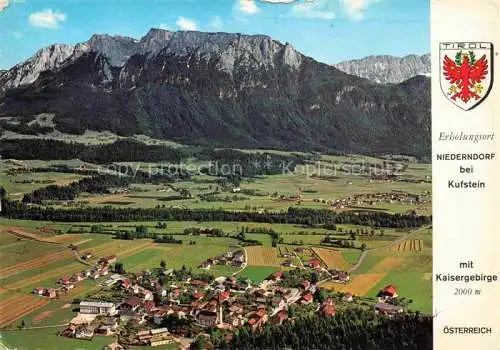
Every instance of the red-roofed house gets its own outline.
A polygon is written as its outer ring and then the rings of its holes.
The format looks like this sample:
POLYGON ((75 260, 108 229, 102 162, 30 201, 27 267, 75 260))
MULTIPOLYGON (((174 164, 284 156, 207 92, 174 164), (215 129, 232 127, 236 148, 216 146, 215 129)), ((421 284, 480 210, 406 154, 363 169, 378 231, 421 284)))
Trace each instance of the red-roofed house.
POLYGON ((308 290, 310 287, 310 282, 308 280, 304 280, 301 284, 301 286, 304 290, 308 290))
POLYGON ((321 265, 320 261, 316 259, 313 259, 308 262, 308 266, 312 268, 316 268, 321 267, 321 265))
POLYGON ((272 322, 272 323, 281 325, 283 322, 289 318, 286 310, 281 310, 273 317, 272 322))
POLYGON ((190 283, 191 285, 198 286, 207 286, 208 284, 207 282, 199 280, 191 280, 190 283))
POLYGON ((308 304, 312 302, 313 300, 313 295, 309 293, 302 295, 301 303, 304 304, 308 304))
POLYGON ((344 301, 349 302, 349 303, 353 301, 353 294, 350 292, 346 292, 343 298, 344 301))
POLYGON ((53 288, 50 288, 45 290, 45 294, 43 294, 47 297, 52 298, 56 298, 57 296, 57 290, 53 288))
POLYGON ((128 279, 124 279, 119 282, 121 287, 124 289, 128 289, 130 286, 130 281, 128 279))
POLYGON ((148 312, 150 312, 155 306, 154 302, 152 301, 147 301, 143 303, 143 308, 148 312))
POLYGON ((198 300, 202 298, 202 294, 201 294, 197 292, 193 294, 194 299, 198 300))
POLYGON ((264 310, 260 310, 257 312, 255 312, 253 316, 248 320, 248 324, 252 327, 252 331, 256 331, 256 330, 264 325, 267 321, 268 317, 264 310))
POLYGON ((131 297, 124 300, 122 306, 123 308, 128 309, 134 311, 138 308, 141 303, 141 301, 139 298, 135 297, 131 297))
POLYGON ((331 298, 327 298, 322 304, 319 311, 320 311, 320 313, 326 316, 334 316, 336 311, 335 307, 331 298))
POLYGON ((117 260, 117 256, 115 255, 111 255, 104 257, 99 260, 99 263, 104 264, 111 264, 116 262, 117 260))
POLYGON ((38 295, 42 295, 44 294, 45 288, 41 287, 37 287, 39 288, 34 288, 32 292, 34 294, 38 295))
POLYGON ((392 285, 388 285, 382 289, 378 294, 379 297, 390 298, 396 298, 398 297, 397 290, 396 286, 392 285))
POLYGON ((281 279, 283 273, 281 272, 283 271, 277 271, 275 272, 268 277, 269 280, 278 281, 281 279))
POLYGON ((69 284, 71 283, 71 281, 70 277, 66 276, 63 277, 58 280, 58 283, 62 285, 69 284))
POLYGON ((220 293, 218 297, 218 302, 221 303, 229 299, 230 295, 230 292, 226 291, 225 291, 221 293, 220 293))

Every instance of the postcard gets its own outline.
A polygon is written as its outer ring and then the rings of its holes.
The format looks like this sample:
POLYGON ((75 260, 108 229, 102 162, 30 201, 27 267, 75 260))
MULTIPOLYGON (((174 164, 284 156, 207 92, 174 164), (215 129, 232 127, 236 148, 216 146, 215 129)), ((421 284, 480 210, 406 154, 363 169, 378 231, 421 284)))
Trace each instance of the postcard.
POLYGON ((500 4, 498 0, 129 0, 95 1, 0 0, 0 349, 235 349, 500 350, 500 259, 500 241, 496 221, 500 196, 498 143, 500 4))

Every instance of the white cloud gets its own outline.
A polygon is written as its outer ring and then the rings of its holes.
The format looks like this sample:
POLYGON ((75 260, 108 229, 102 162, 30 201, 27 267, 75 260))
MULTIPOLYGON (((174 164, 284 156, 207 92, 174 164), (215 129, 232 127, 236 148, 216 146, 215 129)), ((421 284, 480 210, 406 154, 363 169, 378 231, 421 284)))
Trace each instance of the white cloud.
POLYGON ((9 5, 10 1, 11 0, 0 0, 0 12, 1 12, 9 5))
POLYGON ((214 16, 211 20, 209 24, 209 28, 213 30, 219 30, 223 27, 223 23, 222 19, 218 16, 214 16))
POLYGON ((364 18, 364 10, 365 10, 371 5, 376 2, 378 2, 378 0, 341 0, 342 7, 343 7, 347 14, 350 18, 356 20, 360 20, 364 18))
POLYGON ((261 11, 259 7, 257 5, 254 0, 238 0, 237 4, 237 8, 239 12, 252 15, 257 13, 261 11))
POLYGON ((292 8, 290 14, 292 17, 301 18, 315 19, 326 20, 332 20, 336 18, 336 15, 334 11, 334 1, 330 0, 317 0, 315 1, 308 1, 295 4, 292 8))
POLYGON ((44 28, 55 29, 59 28, 60 22, 66 21, 67 16, 60 12, 55 12, 50 9, 47 9, 42 11, 30 14, 29 17, 29 22, 35 26, 44 28))
POLYGON ((194 20, 184 17, 178 17, 176 24, 180 29, 185 30, 193 31, 197 30, 198 26, 197 24, 194 20))
POLYGON ((170 30, 169 26, 167 24, 163 23, 162 22, 159 26, 159 29, 168 30, 170 30))

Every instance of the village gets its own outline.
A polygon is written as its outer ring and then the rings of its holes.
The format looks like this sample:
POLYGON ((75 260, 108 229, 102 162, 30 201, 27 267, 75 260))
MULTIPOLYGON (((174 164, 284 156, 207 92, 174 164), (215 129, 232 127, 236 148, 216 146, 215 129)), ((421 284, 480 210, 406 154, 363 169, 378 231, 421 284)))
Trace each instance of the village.
POLYGON ((346 197, 333 200, 328 200, 320 198, 314 198, 313 202, 329 204, 333 209, 344 209, 349 207, 372 206, 382 203, 389 204, 403 204, 417 206, 423 205, 430 202, 430 193, 426 192, 417 195, 401 192, 392 192, 390 193, 380 193, 358 194, 351 195, 346 197))
MULTIPOLYGON (((343 284, 349 283, 349 274, 345 271, 326 269, 318 259, 312 259, 301 266, 285 271, 276 271, 256 285, 250 279, 234 276, 214 277, 208 274, 196 274, 185 268, 176 270, 167 268, 166 264, 137 274, 124 273, 116 255, 100 258, 95 266, 74 275, 61 277, 57 281, 59 288, 35 288, 32 293, 47 298, 57 298, 72 289, 78 283, 88 278, 94 280, 105 277, 100 284, 100 290, 90 294, 83 300, 74 300, 76 315, 59 334, 64 337, 90 341, 96 336, 113 336, 117 340, 110 343, 106 349, 121 349, 132 346, 159 346, 174 343, 185 349, 198 337, 206 336, 207 332, 216 330, 230 339, 232 332, 245 326, 250 332, 258 332, 267 324, 277 324, 313 313, 333 318, 338 309, 345 308, 349 304, 366 305, 366 300, 349 292, 337 293, 320 288, 321 282, 328 281, 343 284)), ((399 305, 396 285, 387 285, 369 306, 374 312, 390 316, 404 311, 404 307, 399 305)), ((214 264, 229 264, 244 268, 246 264, 244 251, 232 249, 200 264, 201 268, 207 270, 214 264)), ((81 258, 90 259, 90 253, 85 253, 81 258)))

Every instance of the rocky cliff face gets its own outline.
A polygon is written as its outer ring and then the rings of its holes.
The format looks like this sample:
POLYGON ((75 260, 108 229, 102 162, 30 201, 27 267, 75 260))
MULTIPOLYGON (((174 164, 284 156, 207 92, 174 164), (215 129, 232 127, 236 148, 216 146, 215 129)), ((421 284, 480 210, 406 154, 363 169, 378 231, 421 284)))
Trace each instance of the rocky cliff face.
POLYGON ((404 57, 384 56, 371 56, 355 60, 344 61, 334 65, 337 68, 347 73, 365 78, 377 83, 399 83, 418 75, 430 76, 431 68, 430 54, 424 55, 409 55, 404 57))
POLYGON ((12 88, 33 83, 43 71, 55 71, 72 63, 87 52, 95 52, 105 57, 109 66, 118 67, 123 67, 133 55, 156 56, 161 50, 163 55, 172 55, 179 56, 192 55, 209 59, 214 55, 222 55, 218 68, 229 73, 233 71, 236 57, 240 60, 238 64, 250 64, 272 66, 277 51, 282 51, 287 64, 297 67, 300 63, 302 57, 289 45, 283 46, 269 37, 260 35, 252 36, 247 36, 239 34, 191 32, 174 32, 158 29, 151 29, 146 36, 138 40, 128 37, 95 34, 87 41, 73 46, 56 44, 40 50, 31 58, 7 71, 0 72, 0 87, 3 91, 12 88))
POLYGON ((415 78, 398 85, 380 85, 346 74, 331 66, 319 63, 297 52, 291 45, 280 43, 267 36, 220 33, 174 32, 152 29, 142 40, 98 35, 41 63, 34 57, 3 74, 1 78, 0 116, 20 116, 28 120, 41 113, 53 113, 56 127, 63 132, 80 133, 86 129, 111 131, 124 135, 140 133, 190 144, 209 144, 228 147, 265 147, 295 150, 315 150, 377 154, 382 153, 397 153, 424 156, 430 152, 430 99, 428 79, 415 78), (18 79, 20 70, 31 78, 18 79))
POLYGON ((39 50, 36 54, 26 61, 15 66, 9 70, 0 72, 0 89, 4 90, 11 88, 16 87, 34 82, 42 71, 57 69, 62 66, 66 59, 74 54, 74 49, 71 45, 55 44, 39 50))

